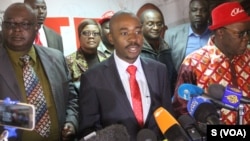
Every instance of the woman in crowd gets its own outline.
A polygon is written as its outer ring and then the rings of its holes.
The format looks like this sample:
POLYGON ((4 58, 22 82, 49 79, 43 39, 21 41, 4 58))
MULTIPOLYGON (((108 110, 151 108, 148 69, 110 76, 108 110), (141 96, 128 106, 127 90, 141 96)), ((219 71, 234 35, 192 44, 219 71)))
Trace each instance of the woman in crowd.
POLYGON ((75 82, 79 81, 81 74, 94 65, 97 64, 106 59, 106 56, 101 52, 97 50, 97 46, 98 47, 101 40, 101 28, 99 24, 95 20, 91 19, 85 19, 79 24, 78 29, 78 36, 80 43, 80 47, 78 47, 77 51, 67 56, 66 57, 69 68, 71 72, 72 77, 75 82))

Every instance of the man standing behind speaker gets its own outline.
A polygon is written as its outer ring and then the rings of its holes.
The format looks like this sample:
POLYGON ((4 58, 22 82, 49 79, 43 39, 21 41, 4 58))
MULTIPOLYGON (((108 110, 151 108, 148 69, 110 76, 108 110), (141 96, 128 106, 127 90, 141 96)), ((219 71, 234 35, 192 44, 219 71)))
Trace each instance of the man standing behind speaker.
POLYGON ((211 34, 211 32, 208 28, 209 14, 209 6, 207 0, 190 0, 189 5, 189 17, 190 22, 189 23, 185 23, 172 28, 169 28, 165 33, 164 39, 168 44, 172 50, 171 53, 173 62, 178 73, 181 64, 185 57, 192 52, 200 48, 206 44, 211 34))
POLYGON ((144 41, 142 50, 140 56, 150 58, 160 62, 166 65, 167 67, 168 74, 171 93, 171 97, 173 95, 174 91, 175 84, 177 76, 177 71, 175 70, 173 62, 171 56, 171 49, 161 36, 161 34, 163 31, 164 24, 163 17, 160 12, 154 9, 148 9, 144 11, 139 15, 138 15, 141 21, 142 25, 142 30, 144 38, 144 41))
POLYGON ((114 50, 114 46, 110 43, 108 39, 108 35, 110 31, 109 24, 110 18, 113 16, 114 12, 112 11, 109 11, 105 12, 102 16, 102 17, 99 21, 100 24, 102 29, 101 36, 101 40, 102 40, 99 45, 98 48, 98 50, 104 53, 106 57, 112 56, 110 55, 112 54, 114 50))
POLYGON ((60 35, 50 28, 44 25, 44 22, 47 16, 47 6, 45 1, 43 0, 24 0, 24 4, 25 3, 31 6, 35 11, 37 15, 37 19, 39 26, 40 24, 40 30, 39 28, 38 34, 35 40, 39 40, 39 33, 40 35, 40 43, 36 43, 35 41, 35 44, 39 44, 45 46, 45 47, 49 47, 54 48, 60 50, 63 54, 63 43, 61 35, 60 35))

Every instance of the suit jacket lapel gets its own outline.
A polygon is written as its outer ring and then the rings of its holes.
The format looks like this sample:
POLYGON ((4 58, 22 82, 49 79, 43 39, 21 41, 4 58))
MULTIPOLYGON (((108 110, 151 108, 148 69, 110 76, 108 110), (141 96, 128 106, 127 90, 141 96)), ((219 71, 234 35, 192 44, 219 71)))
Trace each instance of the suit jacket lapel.
MULTIPOLYGON (((7 85, 9 86, 9 90, 12 92, 9 94, 13 94, 16 98, 21 100, 22 99, 21 97, 21 93, 17 80, 15 76, 15 72, 13 68, 9 57, 5 48, 1 46, 0 47, 0 64, 2 65, 0 71, 0 77, 2 77, 7 85)), ((2 82, 0 82, 0 83, 4 83, 2 82)))
MULTIPOLYGON (((157 75, 155 70, 154 72, 154 68, 150 66, 146 60, 141 58, 141 62, 143 70, 145 75, 149 90, 150 97, 155 97, 153 96, 152 95, 152 89, 151 89, 154 82, 154 80, 156 80, 155 76, 156 77, 157 75)), ((147 124, 149 122, 150 118, 152 115, 149 114, 153 112, 150 111, 152 111, 152 107, 151 105, 149 110, 148 114, 149 113, 146 119, 145 124, 147 124)), ((152 106, 152 98, 151 100, 151 104, 152 106)))
MULTIPOLYGON (((50 68, 52 68, 52 64, 55 62, 51 62, 54 60, 51 60, 49 56, 43 51, 42 52, 41 47, 36 47, 38 46, 34 45, 37 52, 39 52, 36 54, 40 56, 39 57, 46 73, 48 75, 49 75, 53 72, 50 72, 50 68)), ((52 75, 53 77, 53 74, 50 76, 48 76, 49 79, 52 75)))
POLYGON ((48 47, 49 46, 50 47, 54 47, 55 45, 54 44, 55 40, 52 35, 51 37, 50 34, 51 34, 49 29, 44 25, 43 26, 44 31, 46 38, 48 47))
MULTIPOLYGON (((112 85, 109 86, 111 86, 110 88, 114 90, 116 94, 120 94, 120 97, 119 95, 118 100, 120 104, 120 106, 123 106, 126 111, 123 112, 130 114, 132 116, 134 116, 134 114, 129 101, 128 100, 127 96, 122 83, 114 60, 114 56, 112 54, 107 60, 105 63, 105 67, 107 67, 103 70, 104 72, 105 77, 106 75, 106 80, 110 82, 106 82, 112 85)), ((135 122, 137 123, 136 119, 135 117, 135 122)))

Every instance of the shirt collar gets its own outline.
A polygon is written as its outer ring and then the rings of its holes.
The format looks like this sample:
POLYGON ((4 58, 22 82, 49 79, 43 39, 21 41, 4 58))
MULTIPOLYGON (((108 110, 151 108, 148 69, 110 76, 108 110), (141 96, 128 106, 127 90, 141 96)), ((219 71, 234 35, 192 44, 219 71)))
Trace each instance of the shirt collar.
POLYGON ((206 30, 200 35, 199 35, 195 33, 194 32, 191 27, 191 26, 190 24, 189 29, 188 36, 194 35, 197 36, 203 36, 207 34, 210 34, 211 32, 208 28, 207 26, 206 30))
POLYGON ((37 62, 36 58, 36 54, 34 46, 32 44, 32 46, 28 52, 29 53, 17 52, 12 50, 7 47, 6 48, 7 51, 10 57, 10 58, 16 65, 21 63, 22 65, 22 63, 19 58, 24 55, 27 54, 31 57, 32 63, 36 63, 37 62))
POLYGON ((114 58, 117 68, 121 70, 126 71, 126 70, 129 65, 133 65, 137 67, 137 71, 142 72, 142 69, 140 57, 139 55, 136 60, 133 64, 129 64, 129 63, 123 60, 117 56, 116 50, 114 50, 114 58))

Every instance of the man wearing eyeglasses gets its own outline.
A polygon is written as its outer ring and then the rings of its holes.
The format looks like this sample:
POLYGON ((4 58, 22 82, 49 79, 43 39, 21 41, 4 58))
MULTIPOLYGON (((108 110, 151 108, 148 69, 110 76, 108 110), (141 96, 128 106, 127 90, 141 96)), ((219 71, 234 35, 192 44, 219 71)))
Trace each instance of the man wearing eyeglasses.
POLYGON ((140 56, 153 59, 162 63, 166 65, 168 70, 168 78, 171 91, 171 97, 173 94, 177 75, 177 71, 175 70, 173 62, 171 56, 171 49, 161 36, 161 34, 163 31, 164 24, 163 17, 160 12, 154 9, 147 9, 140 14, 139 17, 142 24, 142 30, 144 38, 143 47, 141 51, 140 56))
MULTIPOLYGON (((238 2, 228 2, 220 5, 216 7, 212 10, 212 25, 208 27, 215 33, 209 38, 208 44, 196 51, 187 56, 182 63, 180 69, 176 87, 176 91, 174 97, 173 105, 177 114, 179 115, 183 114, 187 114, 187 101, 181 99, 178 95, 177 90, 179 86, 183 83, 192 83, 204 89, 206 94, 208 92, 208 88, 212 83, 220 84, 224 86, 230 85, 241 90, 242 90, 242 95, 250 99, 250 55, 250 51, 247 46, 249 40, 250 30, 249 23, 250 25, 250 18, 238 2)), ((221 119, 223 123, 229 125, 233 125, 237 124, 238 115, 236 111, 232 111, 222 108, 221 111, 221 119)), ((245 114, 243 120, 243 124, 250 124, 250 119, 249 115, 250 113, 250 104, 244 104, 245 114)))
MULTIPOLYGON (((67 141, 73 139, 78 127, 78 95, 72 82, 63 53, 55 49, 41 47, 37 45, 33 44, 35 37, 39 27, 37 23, 37 20, 35 12, 29 5, 22 3, 12 3, 5 11, 2 24, 2 44, 0 44, 0 99, 4 99, 8 97, 14 101, 18 101, 30 104, 34 104, 36 108, 36 114, 35 129, 31 131, 29 130, 16 130, 16 135, 9 140, 21 140, 25 141, 29 140, 44 141, 67 141), (39 102, 43 106, 38 105, 39 102)), ((4 132, 2 125, 0 128, 0 133, 4 132)))

